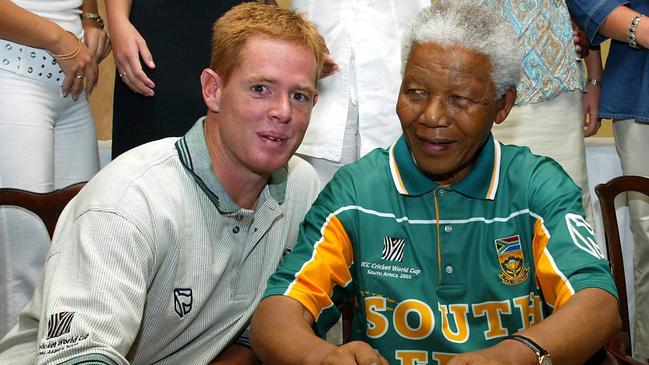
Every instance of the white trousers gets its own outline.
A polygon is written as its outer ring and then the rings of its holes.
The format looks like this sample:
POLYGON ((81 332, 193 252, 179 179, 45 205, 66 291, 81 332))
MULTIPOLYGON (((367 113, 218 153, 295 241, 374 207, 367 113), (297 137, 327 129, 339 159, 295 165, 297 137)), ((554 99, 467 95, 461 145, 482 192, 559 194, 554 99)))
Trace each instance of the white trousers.
MULTIPOLYGON (((628 193, 628 200, 631 230, 634 237, 635 316, 635 335, 634 352, 645 358, 649 358, 649 198, 641 194, 635 193, 628 193)), ((616 148, 621 161, 623 175, 636 175, 649 177, 649 164, 646 159, 649 154, 649 124, 640 123, 632 120, 616 120, 613 125, 616 148)))
MULTIPOLYGON (((63 97, 59 86, 38 81, 0 69, 0 187, 19 188, 39 192, 46 192, 78 182, 88 180, 97 172, 99 167, 95 127, 88 104, 83 93, 76 102, 69 96, 63 97)), ((49 237, 44 226, 36 216, 12 207, 1 207, 0 212, 0 338, 17 322, 18 314, 31 298, 34 287, 45 260, 49 244, 49 237)))
POLYGON ((594 227, 586 164, 584 136, 583 132, 584 120, 581 91, 565 92, 550 101, 540 103, 517 105, 513 107, 509 115, 503 123, 494 126, 493 133, 496 139, 506 144, 514 144, 529 147, 534 154, 549 156, 559 163, 572 179, 582 190, 582 202, 588 222, 594 227))

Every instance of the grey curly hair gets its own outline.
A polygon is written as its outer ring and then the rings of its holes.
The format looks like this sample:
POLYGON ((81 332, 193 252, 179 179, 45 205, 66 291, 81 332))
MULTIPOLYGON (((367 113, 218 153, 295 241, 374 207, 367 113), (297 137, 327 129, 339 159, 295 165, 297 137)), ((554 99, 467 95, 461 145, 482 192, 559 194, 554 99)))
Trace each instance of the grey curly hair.
POLYGON ((499 14, 483 5, 468 0, 437 0, 432 6, 423 10, 411 22, 404 34, 402 42, 402 74, 405 69, 411 48, 413 43, 436 43, 445 47, 455 46, 459 45, 485 55, 489 57, 492 64, 491 77, 494 84, 498 99, 509 89, 516 86, 521 78, 522 58, 518 43, 516 34, 510 23, 499 14))

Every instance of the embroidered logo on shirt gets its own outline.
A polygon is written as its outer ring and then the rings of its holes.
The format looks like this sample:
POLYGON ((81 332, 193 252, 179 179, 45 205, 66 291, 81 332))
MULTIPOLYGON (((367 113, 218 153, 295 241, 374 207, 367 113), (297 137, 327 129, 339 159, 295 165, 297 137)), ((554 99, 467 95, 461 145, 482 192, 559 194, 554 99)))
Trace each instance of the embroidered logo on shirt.
POLYGON ((75 312, 58 312, 60 313, 51 314, 48 320, 48 326, 47 339, 55 338, 61 336, 70 332, 71 323, 74 317, 75 312))
POLYGON ((495 244, 502 273, 498 275, 504 284, 513 286, 524 282, 529 277, 529 267, 525 267, 524 257, 520 242, 520 239, 518 235, 508 237, 495 239, 495 244))
POLYGON ((403 252, 405 245, 405 239, 385 236, 383 242, 383 248, 381 256, 381 259, 391 261, 402 262, 403 258, 403 252))
POLYGON ((192 308, 193 297, 192 296, 192 289, 188 288, 176 288, 174 291, 174 308, 176 313, 182 318, 190 312, 192 308))
POLYGON ((605 256, 597 243, 594 239, 594 233, 591 227, 582 216, 568 212, 565 217, 566 224, 571 237, 576 246, 598 259, 605 259, 605 256))

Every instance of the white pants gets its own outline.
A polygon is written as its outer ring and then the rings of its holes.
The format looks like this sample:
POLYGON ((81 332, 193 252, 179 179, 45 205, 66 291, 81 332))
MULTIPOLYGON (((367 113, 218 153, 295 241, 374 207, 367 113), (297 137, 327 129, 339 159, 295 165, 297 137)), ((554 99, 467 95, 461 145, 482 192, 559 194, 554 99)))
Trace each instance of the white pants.
MULTIPOLYGON (((649 358, 649 198, 641 194, 635 193, 628 193, 628 200, 631 230, 635 240, 634 259, 635 294, 635 337, 634 352, 645 358, 649 358)), ((624 175, 636 175, 649 177, 649 163, 646 158, 649 154, 649 124, 638 123, 633 120, 616 120, 613 125, 616 146, 624 175)))
MULTIPOLYGON (((13 187, 39 192, 46 192, 78 182, 89 180, 98 170, 98 155, 95 128, 88 104, 83 93, 76 102, 69 96, 63 97, 59 86, 38 81, 0 69, 0 187, 13 187)), ((36 216, 12 207, 1 207, 0 212, 0 338, 17 322, 18 314, 31 298, 33 290, 46 256, 49 244, 49 237, 44 226, 36 216)))
POLYGON ((516 105, 503 123, 494 126, 493 133, 496 139, 506 144, 514 144, 529 147, 534 154, 549 156, 559 163, 572 179, 582 190, 582 202, 588 222, 594 227, 586 164, 584 135, 583 133, 584 119, 581 90, 564 93, 549 101, 533 104, 516 105))

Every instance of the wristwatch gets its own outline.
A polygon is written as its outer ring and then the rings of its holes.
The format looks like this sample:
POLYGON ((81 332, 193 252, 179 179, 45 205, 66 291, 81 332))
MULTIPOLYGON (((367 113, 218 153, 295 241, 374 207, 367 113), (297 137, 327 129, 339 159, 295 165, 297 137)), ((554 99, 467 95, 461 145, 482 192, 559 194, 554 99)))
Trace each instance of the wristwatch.
POLYGON ((524 344, 530 348, 536 354, 538 362, 537 361, 538 365, 552 365, 552 361, 549 352, 529 338, 524 336, 518 335, 510 335, 504 339, 509 339, 517 341, 524 344))

